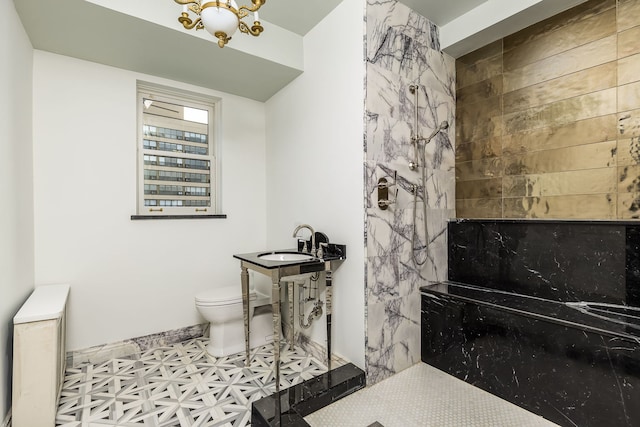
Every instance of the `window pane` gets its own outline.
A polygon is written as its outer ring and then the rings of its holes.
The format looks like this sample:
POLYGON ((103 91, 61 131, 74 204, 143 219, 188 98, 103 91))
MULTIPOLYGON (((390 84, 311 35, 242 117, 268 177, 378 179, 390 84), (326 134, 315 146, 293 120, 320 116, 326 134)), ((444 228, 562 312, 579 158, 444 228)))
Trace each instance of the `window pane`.
POLYGON ((209 124, 210 110, 189 106, 187 101, 174 100, 170 101, 142 97, 142 148, 147 151, 142 156, 144 183, 141 183, 143 190, 144 206, 181 208, 186 207, 210 207, 212 198, 211 189, 211 151, 209 135, 209 124), (149 154, 150 151, 158 154, 149 154))

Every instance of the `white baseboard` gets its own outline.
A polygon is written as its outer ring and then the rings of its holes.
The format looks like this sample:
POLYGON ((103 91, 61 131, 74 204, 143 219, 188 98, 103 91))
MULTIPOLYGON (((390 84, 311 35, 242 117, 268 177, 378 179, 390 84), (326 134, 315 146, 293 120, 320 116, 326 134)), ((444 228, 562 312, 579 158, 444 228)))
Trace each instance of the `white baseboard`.
POLYGON ((0 426, 1 427, 11 427, 11 411, 10 409, 5 418, 0 426))

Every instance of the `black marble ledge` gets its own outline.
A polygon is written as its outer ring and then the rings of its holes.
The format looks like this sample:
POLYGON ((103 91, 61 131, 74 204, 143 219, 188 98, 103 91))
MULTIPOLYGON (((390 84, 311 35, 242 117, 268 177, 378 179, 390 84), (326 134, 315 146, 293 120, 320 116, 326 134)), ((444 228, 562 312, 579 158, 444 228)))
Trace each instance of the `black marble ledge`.
POLYGON ((349 363, 321 375, 281 391, 279 396, 281 404, 282 415, 278 418, 275 413, 276 407, 276 394, 260 399, 252 404, 252 418, 251 425, 255 427, 272 427, 276 426, 291 427, 308 427, 304 417, 332 403, 365 387, 366 383, 364 371, 352 364, 349 363))

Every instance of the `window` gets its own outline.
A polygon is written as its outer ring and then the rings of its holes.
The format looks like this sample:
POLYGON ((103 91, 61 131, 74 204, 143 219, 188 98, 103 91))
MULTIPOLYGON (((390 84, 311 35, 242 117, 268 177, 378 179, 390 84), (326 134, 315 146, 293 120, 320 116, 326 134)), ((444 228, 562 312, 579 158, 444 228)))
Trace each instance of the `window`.
POLYGON ((138 84, 138 215, 168 216, 216 215, 216 198, 217 188, 215 147, 214 138, 216 100, 156 88, 138 84))

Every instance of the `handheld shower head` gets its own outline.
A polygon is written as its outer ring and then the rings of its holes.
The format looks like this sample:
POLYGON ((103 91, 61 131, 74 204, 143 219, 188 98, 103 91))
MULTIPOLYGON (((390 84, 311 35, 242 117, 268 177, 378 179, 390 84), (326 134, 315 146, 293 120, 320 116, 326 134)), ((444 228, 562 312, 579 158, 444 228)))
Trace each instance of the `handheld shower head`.
POLYGON ((428 138, 424 139, 425 143, 426 144, 430 142, 438 133, 445 130, 449 128, 449 124, 447 120, 443 121, 442 121, 438 127, 432 133, 428 138))

